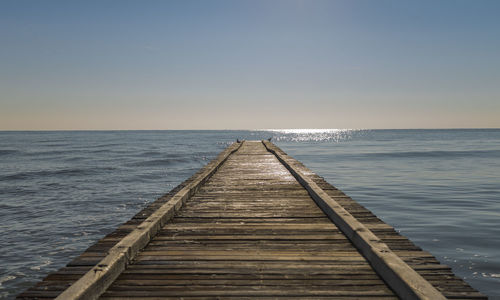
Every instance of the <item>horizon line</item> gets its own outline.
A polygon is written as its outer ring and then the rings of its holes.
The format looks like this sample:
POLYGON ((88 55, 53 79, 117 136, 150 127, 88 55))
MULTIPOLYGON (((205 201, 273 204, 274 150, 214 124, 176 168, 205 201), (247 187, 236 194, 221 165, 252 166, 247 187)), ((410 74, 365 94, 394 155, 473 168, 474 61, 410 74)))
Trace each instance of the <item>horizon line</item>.
POLYGON ((425 128, 420 128, 414 127, 416 128, 272 128, 236 129, 0 129, 0 132, 50 132, 73 131, 142 131, 269 131, 292 130, 483 130, 492 129, 490 130, 500 129, 500 127, 447 127, 425 128))

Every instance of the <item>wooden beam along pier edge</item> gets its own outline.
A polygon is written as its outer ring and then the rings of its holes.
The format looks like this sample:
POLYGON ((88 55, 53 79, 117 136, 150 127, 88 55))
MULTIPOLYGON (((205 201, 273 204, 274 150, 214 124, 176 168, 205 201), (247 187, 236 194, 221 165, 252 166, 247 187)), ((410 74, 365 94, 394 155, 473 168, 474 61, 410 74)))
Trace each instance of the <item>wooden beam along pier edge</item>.
POLYGON ((488 299, 454 274, 427 252, 423 251, 356 202, 268 141, 244 141, 233 143, 193 176, 150 205, 116 230, 99 241, 65 267, 48 275, 44 280, 16 297, 20 299, 251 299, 299 298, 316 299, 488 299))

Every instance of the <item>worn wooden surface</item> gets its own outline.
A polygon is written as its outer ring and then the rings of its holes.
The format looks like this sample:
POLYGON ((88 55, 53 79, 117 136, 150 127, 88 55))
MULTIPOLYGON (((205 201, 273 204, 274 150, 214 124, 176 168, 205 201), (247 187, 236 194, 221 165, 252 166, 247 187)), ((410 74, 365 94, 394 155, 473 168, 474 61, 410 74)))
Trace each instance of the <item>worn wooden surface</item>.
MULTIPOLYGON (((118 278, 113 283, 102 296, 103 299, 160 298, 181 298, 185 299, 224 298, 254 299, 295 298, 319 299, 324 298, 393 299, 397 298, 348 239, 325 215, 305 190, 280 162, 259 142, 245 142, 176 214, 118 278)), ((452 273, 449 267, 442 265, 428 252, 423 251, 363 207, 294 160, 294 164, 320 187, 387 244, 402 259, 448 298, 465 299, 486 298, 452 273)), ((18 297, 22 298, 54 298, 102 259, 108 250, 173 195, 174 191, 160 199, 75 259, 66 267, 49 275, 41 282, 18 297)))

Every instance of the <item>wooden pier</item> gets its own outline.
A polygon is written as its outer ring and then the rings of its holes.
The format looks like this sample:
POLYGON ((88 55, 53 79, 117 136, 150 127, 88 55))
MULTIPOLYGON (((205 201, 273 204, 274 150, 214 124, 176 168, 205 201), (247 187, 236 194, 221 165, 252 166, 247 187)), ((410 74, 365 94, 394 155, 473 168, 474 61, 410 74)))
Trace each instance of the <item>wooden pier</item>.
POLYGON ((186 181, 139 213, 130 220, 89 248, 65 267, 48 275, 45 279, 18 296, 19 299, 164 299, 327 299, 487 299, 454 274, 449 267, 441 264, 429 253, 422 250, 341 191, 335 188, 270 142, 246 141, 232 144, 215 159, 186 181))

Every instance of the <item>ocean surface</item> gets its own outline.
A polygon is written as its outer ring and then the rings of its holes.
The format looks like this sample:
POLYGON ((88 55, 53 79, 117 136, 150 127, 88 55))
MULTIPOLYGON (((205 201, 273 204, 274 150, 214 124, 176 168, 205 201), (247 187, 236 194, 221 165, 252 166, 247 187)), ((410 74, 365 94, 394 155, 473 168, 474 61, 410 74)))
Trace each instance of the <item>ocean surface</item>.
POLYGON ((63 131, 41 132, 0 132, 0 298, 10 299, 44 277, 47 273, 63 266, 93 243, 133 216, 138 211, 189 177, 237 138, 251 140, 272 138, 278 146, 362 204, 424 249, 429 251, 473 286, 493 299, 500 299, 500 129, 436 130, 333 130, 204 131, 63 131))

